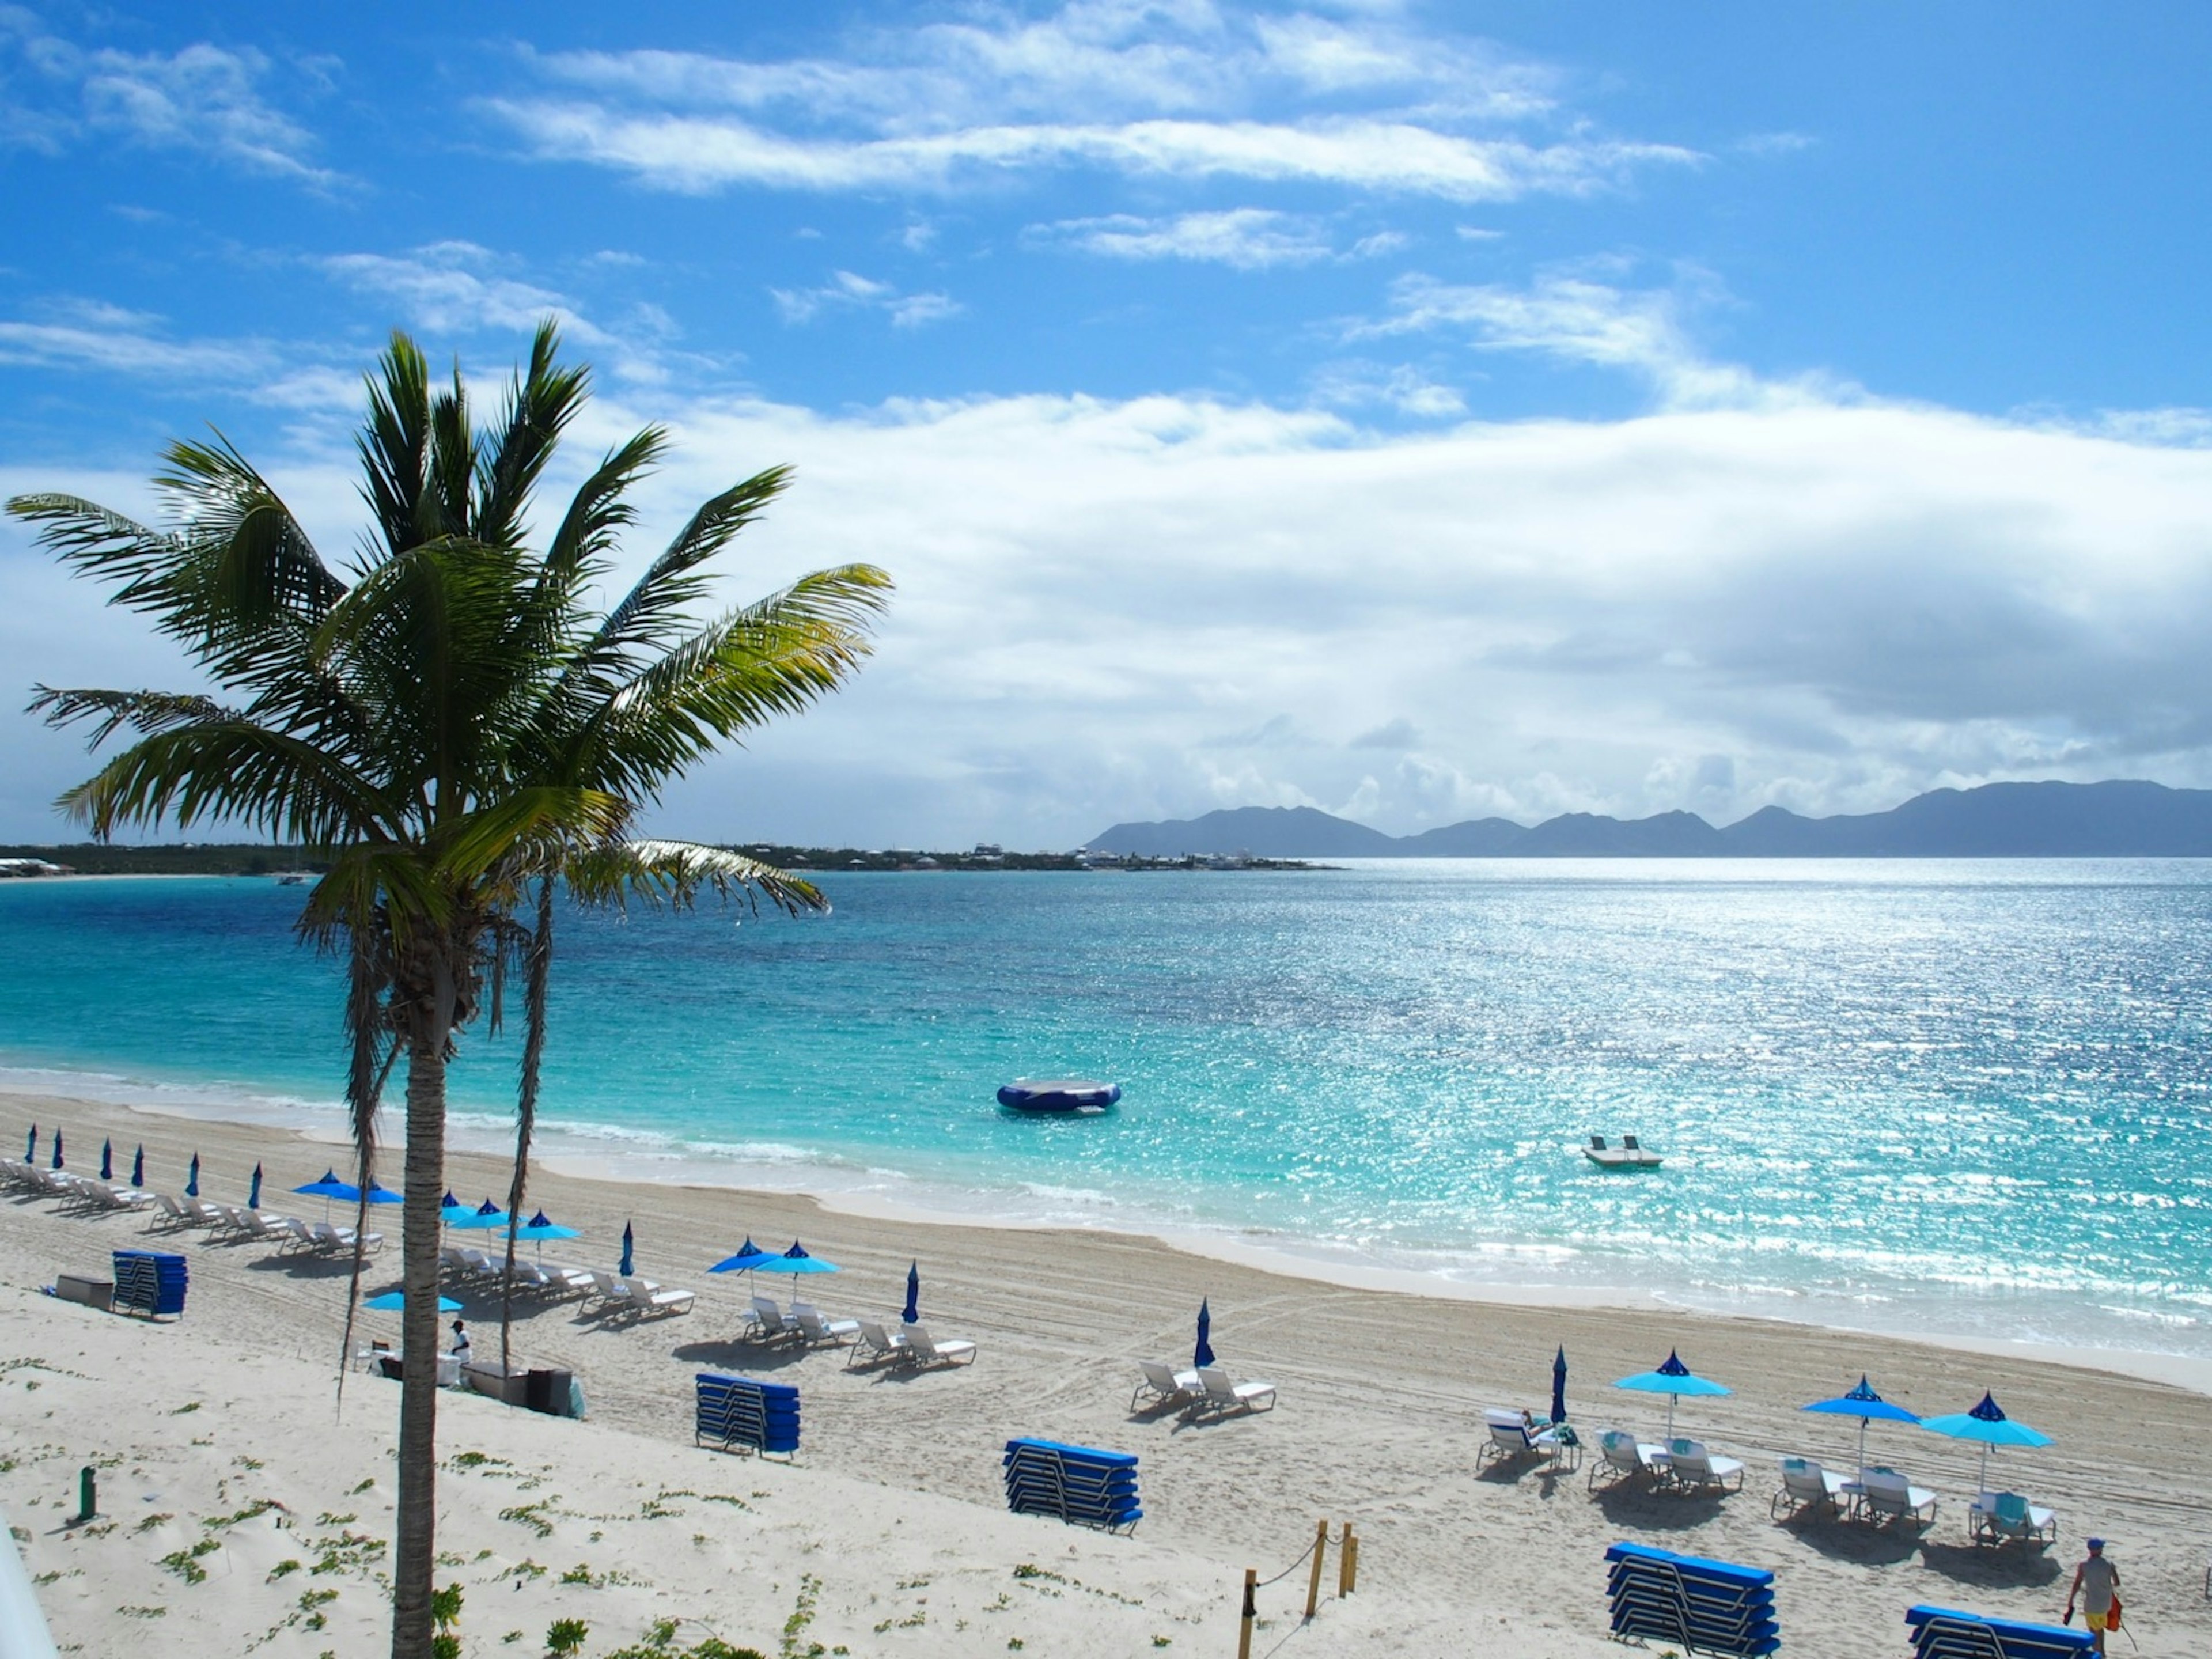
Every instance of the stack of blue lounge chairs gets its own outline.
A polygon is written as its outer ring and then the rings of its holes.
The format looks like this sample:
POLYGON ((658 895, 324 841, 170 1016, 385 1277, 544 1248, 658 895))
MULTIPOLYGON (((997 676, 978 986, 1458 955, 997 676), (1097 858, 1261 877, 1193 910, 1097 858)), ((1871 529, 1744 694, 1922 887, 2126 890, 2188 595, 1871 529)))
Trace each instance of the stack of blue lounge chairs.
POLYGON ((1015 1512, 1054 1516, 1068 1522, 1114 1530, 1133 1528, 1142 1514, 1138 1498, 1137 1455, 1028 1438, 1007 1441, 1003 1462, 1009 1509, 1015 1512))
POLYGON ((112 1305, 116 1309, 145 1314, 149 1316, 179 1316, 184 1312, 188 1278, 187 1260, 184 1255, 139 1250, 117 1250, 112 1253, 114 1288, 112 1305))
POLYGON ((1994 1618, 1917 1605, 1906 1611, 1906 1622, 1912 1627, 1917 1659, 2069 1659, 2094 1650, 2094 1638, 2087 1631, 1994 1618))
POLYGON ((1684 1650, 1741 1656, 1770 1655, 1779 1646, 1771 1572, 1621 1541, 1607 1549, 1613 1633, 1619 1638, 1658 1638, 1680 1644, 1684 1650))
POLYGON ((694 1444, 714 1443, 725 1449, 743 1446, 763 1453, 796 1454, 800 1437, 800 1403, 796 1386, 707 1373, 697 1374, 694 1444))

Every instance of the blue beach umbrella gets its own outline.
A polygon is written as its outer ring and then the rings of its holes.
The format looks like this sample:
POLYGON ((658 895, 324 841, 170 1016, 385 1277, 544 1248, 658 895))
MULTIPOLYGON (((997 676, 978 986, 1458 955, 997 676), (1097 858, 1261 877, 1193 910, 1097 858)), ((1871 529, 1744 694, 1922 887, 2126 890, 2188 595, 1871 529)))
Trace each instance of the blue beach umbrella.
POLYGON ((635 1274, 634 1255, 634 1234, 632 1224, 626 1220, 623 1240, 623 1246, 617 1270, 618 1276, 627 1278, 635 1274))
POLYGON ((196 1152, 191 1158, 185 1193, 186 1196, 195 1198, 199 1197, 199 1186, 200 1158, 196 1152))
POLYGON ((1966 1413, 1921 1419, 1920 1427, 1940 1435, 1981 1443, 1983 1449, 1978 1491, 1988 1491, 1986 1477, 1990 1449, 2000 1445, 2036 1447, 2051 1444, 2052 1437, 2008 1417, 1986 1390, 1982 1401, 1966 1413))
POLYGON ((296 1194, 320 1196, 325 1202, 325 1219, 328 1219, 330 1201, 336 1197, 343 1197, 356 1191, 337 1177, 333 1170, 326 1170, 325 1175, 318 1180, 291 1189, 296 1194))
POLYGON ((252 1174, 250 1191, 246 1208, 257 1211, 260 1206, 263 1181, 263 1167, 258 1161, 252 1174))
POLYGON ((709 1267, 708 1271, 713 1273, 734 1272, 749 1272, 777 1260, 775 1256, 761 1249, 748 1236, 738 1252, 709 1267))
POLYGON ((798 1276, 803 1273, 827 1273, 839 1272, 836 1264, 810 1255, 799 1241, 795 1240, 788 1251, 771 1258, 762 1265, 765 1269, 780 1273, 790 1273, 794 1276, 793 1296, 797 1293, 798 1276))
POLYGON ((1555 1424, 1564 1422, 1566 1418, 1565 1395, 1568 1370, 1562 1344, 1556 1355, 1553 1368, 1553 1386, 1551 1407, 1551 1420, 1555 1424))
POLYGON ((100 1181, 111 1182, 113 1179, 112 1153, 112 1140, 104 1139, 100 1164, 100 1181))
MULTIPOLYGON (((394 1290, 367 1299, 361 1304, 364 1309, 383 1311, 402 1311, 404 1307, 404 1292, 394 1290)), ((460 1312, 464 1305, 459 1302, 441 1296, 438 1299, 439 1310, 441 1314, 460 1312)))
POLYGON ((1865 1438, 1869 1421, 1876 1419, 1915 1424, 1922 1422, 1916 1413, 1884 1400, 1873 1389, 1864 1374, 1858 1384, 1844 1395, 1806 1405, 1800 1408, 1806 1412, 1858 1417, 1860 1423, 1858 1460, 1862 1471, 1865 1468, 1865 1438))
POLYGON ((1194 1352, 1194 1367, 1206 1367, 1216 1364, 1216 1357, 1210 1343, 1210 1309, 1207 1300, 1202 1297, 1200 1309, 1197 1316, 1196 1338, 1194 1352))
POLYGON ((134 1188, 144 1187, 144 1154, 142 1144, 135 1150, 131 1184, 134 1188))
POLYGON ((507 1225, 507 1214, 488 1197, 477 1209, 453 1219, 450 1224, 454 1231, 502 1229, 507 1225))
POLYGON ((538 1256, 542 1261, 542 1245, 546 1239, 572 1239, 580 1236, 579 1230, 551 1222, 541 1210, 526 1224, 516 1229, 514 1236, 518 1240, 529 1239, 538 1246, 538 1256))
MULTIPOLYGON (((373 1182, 368 1191, 368 1202, 373 1205, 386 1205, 404 1202, 404 1195, 373 1182)), ((362 1195, 362 1188, 342 1181, 329 1196, 344 1202, 359 1203, 362 1195)))
POLYGON ((910 1262, 909 1273, 907 1277, 906 1297, 902 1316, 903 1322, 912 1324, 919 1322, 919 1285, 918 1261, 910 1262))
POLYGON ((26 1152, 24 1156, 26 1164, 34 1161, 37 1154, 37 1146, 39 1132, 37 1126, 33 1123, 29 1129, 26 1152))
POLYGON ((1728 1387, 1691 1373, 1672 1350, 1667 1361, 1654 1371, 1640 1373, 1619 1380, 1615 1386, 1623 1389, 1667 1394, 1669 1398, 1667 1439, 1672 1441, 1676 1402, 1681 1395, 1720 1396, 1732 1393, 1728 1387))
POLYGON ((54 1133, 51 1168, 58 1170, 64 1168, 64 1133, 58 1128, 54 1133))
POLYGON ((440 1219, 442 1225, 448 1224, 455 1218, 452 1212, 465 1206, 449 1189, 441 1198, 440 1219))

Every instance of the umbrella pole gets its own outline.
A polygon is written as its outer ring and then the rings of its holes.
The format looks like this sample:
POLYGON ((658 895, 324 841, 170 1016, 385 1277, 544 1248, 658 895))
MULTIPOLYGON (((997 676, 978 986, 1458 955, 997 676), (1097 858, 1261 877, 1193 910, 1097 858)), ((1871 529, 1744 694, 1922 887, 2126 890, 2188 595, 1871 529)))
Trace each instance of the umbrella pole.
POLYGON ((1860 1480, 1863 1480, 1865 1468, 1864 1445, 1869 1422, 1868 1419, 1862 1417, 1858 1448, 1858 1462, 1860 1480))
POLYGON ((1986 1476, 1990 1449, 1989 1444, 1985 1441, 1982 1456, 1978 1495, 1989 1490, 1986 1476))
POLYGON ((1674 1437, 1674 1415, 1678 1397, 1670 1392, 1667 1434, 1667 1437, 1670 1446, 1674 1437))

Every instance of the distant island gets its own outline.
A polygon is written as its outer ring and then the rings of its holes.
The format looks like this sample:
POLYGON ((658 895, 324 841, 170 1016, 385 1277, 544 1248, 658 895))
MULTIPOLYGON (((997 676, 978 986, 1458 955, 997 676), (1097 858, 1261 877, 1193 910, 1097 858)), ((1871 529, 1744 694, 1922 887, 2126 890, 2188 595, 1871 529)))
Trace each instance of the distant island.
POLYGON ((1771 805, 1722 829, 1680 810, 1630 821, 1586 813, 1563 814, 1528 827, 1501 817, 1471 820, 1407 836, 1393 836, 1311 808, 1244 808, 1214 811, 1193 819, 1116 824, 1086 844, 1090 854, 1155 858, 1242 854, 1255 858, 1914 858, 2212 857, 2212 790, 2178 789, 2148 781, 2116 781, 2095 783, 2018 782, 1930 791, 1883 813, 1809 817, 1771 805))

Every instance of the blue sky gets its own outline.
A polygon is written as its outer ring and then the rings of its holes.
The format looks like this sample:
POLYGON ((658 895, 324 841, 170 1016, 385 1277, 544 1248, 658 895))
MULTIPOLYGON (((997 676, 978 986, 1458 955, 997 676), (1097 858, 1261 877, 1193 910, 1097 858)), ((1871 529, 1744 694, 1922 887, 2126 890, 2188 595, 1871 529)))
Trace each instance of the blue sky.
MULTIPOLYGON (((140 512, 159 445, 213 421, 262 462, 331 554, 355 535, 346 445, 362 370, 395 325, 485 377, 505 371, 538 316, 558 314, 602 391, 575 462, 647 419, 672 424, 681 452, 652 490, 636 558, 701 495, 771 461, 795 461, 801 483, 748 550, 733 599, 821 562, 872 557, 902 582, 876 660, 851 693, 674 790, 668 827, 713 837, 1066 846, 1118 818, 1308 803, 1402 832, 1489 812, 1869 810, 1929 786, 2025 775, 2212 781, 2203 705, 2212 623, 2212 416, 2207 416, 2208 110, 2190 78, 2212 47, 2212 15, 2196 6, 1859 5, 1814 19, 1773 5, 1188 3, 383 8, 0 6, 0 155, 12 236, 0 259, 0 487, 76 489, 140 512)), ((9 529, 0 532, 0 654, 20 684, 177 678, 180 672, 9 529)), ((60 834, 46 803, 86 766, 74 741, 0 715, 0 837, 60 834)))

